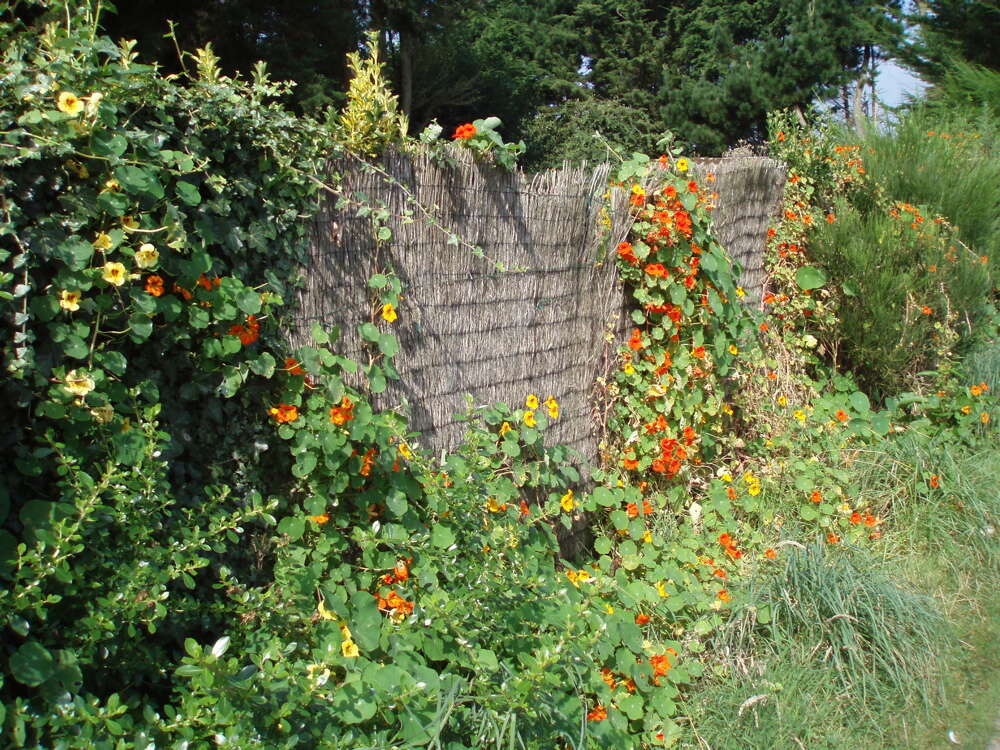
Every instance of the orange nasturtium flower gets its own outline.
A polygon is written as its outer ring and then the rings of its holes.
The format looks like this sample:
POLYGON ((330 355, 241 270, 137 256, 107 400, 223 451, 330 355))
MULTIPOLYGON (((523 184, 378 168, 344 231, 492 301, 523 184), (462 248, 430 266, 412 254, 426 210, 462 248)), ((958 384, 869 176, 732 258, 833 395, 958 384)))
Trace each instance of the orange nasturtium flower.
POLYGON ((298 408, 295 406, 281 403, 276 406, 272 407, 268 410, 268 414, 274 419, 276 423, 281 424, 292 422, 298 419, 298 408))
POLYGON ((929 306, 925 305, 921 307, 921 313, 928 316, 932 315, 933 311, 933 309, 929 306))
POLYGON ((602 705, 598 704, 594 709, 587 713, 587 717, 588 721, 597 722, 607 719, 607 710, 602 705))
POLYGON ((647 624, 650 620, 650 616, 644 613, 636 614, 635 620, 635 624, 639 625, 643 625, 647 624))
POLYGON ((827 542, 831 544, 835 544, 839 542, 840 538, 836 533, 830 532, 827 536, 827 542))
POLYGON ((476 128, 472 123, 467 123, 457 127, 455 132, 453 135, 453 139, 458 140, 467 140, 473 138, 477 132, 476 128))
POLYGON ((339 406, 332 407, 329 412, 329 416, 330 422, 338 426, 342 426, 347 422, 353 420, 353 413, 354 403, 346 396, 344 396, 339 406))
POLYGON ((284 361, 284 368, 286 372, 291 375, 304 375, 305 371, 302 367, 300 362, 288 356, 284 361))
POLYGON ((841 422, 845 422, 848 420, 849 416, 845 411, 841 409, 836 412, 834 416, 837 420, 841 422))
POLYGON ((772 548, 768 548, 764 551, 764 555, 768 560, 773 560, 777 558, 777 552, 772 548))
POLYGON ((330 518, 329 514, 325 513, 317 515, 307 516, 307 520, 308 520, 320 525, 324 524, 328 522, 330 518))
POLYGON ((990 415, 986 412, 982 412, 979 417, 980 421, 983 425, 988 424, 990 419, 990 415))
POLYGON ((145 291, 149 294, 155 297, 160 297, 164 292, 164 280, 160 275, 154 274, 147 277, 145 287, 145 291))
POLYGON ((930 477, 928 482, 930 487, 933 489, 936 489, 940 487, 940 476, 935 474, 930 477))
POLYGON ((814 490, 810 496, 810 500, 814 503, 819 504, 822 500, 822 493, 818 490, 814 490))
POLYGON ((260 324, 255 315, 248 315, 245 324, 235 324, 229 328, 228 333, 230 335, 237 336, 240 340, 242 345, 247 346, 255 342, 259 338, 260 324))

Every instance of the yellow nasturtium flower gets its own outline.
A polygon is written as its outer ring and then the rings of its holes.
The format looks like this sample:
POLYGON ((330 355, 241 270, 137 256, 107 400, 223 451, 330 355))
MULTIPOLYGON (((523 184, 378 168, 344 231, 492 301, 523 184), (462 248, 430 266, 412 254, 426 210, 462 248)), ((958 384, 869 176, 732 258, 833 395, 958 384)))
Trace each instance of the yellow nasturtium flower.
POLYGON ((96 385, 94 380, 88 376, 85 371, 80 371, 73 369, 65 377, 63 386, 67 391, 75 396, 81 397, 85 396, 95 389, 96 385))
POLYGON ((571 512, 575 508, 574 494, 572 489, 570 489, 560 498, 560 504, 563 510, 567 512, 571 512))
POLYGON ((689 167, 689 161, 685 158, 681 158, 676 161, 676 167, 681 173, 688 171, 689 167))
POLYGON ((530 394, 526 397, 525 404, 528 409, 534 410, 538 409, 539 405, 539 401, 538 397, 534 394, 530 394))
POLYGON ((62 290, 59 294, 59 302, 60 308, 69 311, 78 311, 80 306, 81 292, 70 290, 62 290))
POLYGON ((342 642, 342 655, 346 658, 357 658, 359 655, 359 650, 357 644, 352 640, 349 639, 342 642))
POLYGON ((527 411, 524 415, 523 420, 525 424, 529 427, 535 427, 537 423, 535 417, 534 411, 527 411))
POLYGON ((558 419, 559 415, 559 405, 553 396, 548 396, 544 403, 547 408, 548 416, 552 419, 558 419))
POLYGON ((509 432, 513 429, 509 422, 504 421, 499 429, 499 434, 502 436, 509 432))
POLYGON ((92 244, 94 248, 100 251, 104 251, 110 249, 112 245, 112 239, 107 233, 99 232, 92 244))
POLYGON ((383 319, 391 323, 395 321, 398 317, 394 307, 391 303, 387 303, 383 305, 381 314, 383 319))
POLYGON ((84 101, 69 91, 62 91, 59 95, 57 101, 57 108, 62 112, 69 115, 74 116, 78 115, 85 107, 84 101))
POLYGON ((158 261, 159 253, 151 243, 143 243, 135 254, 135 261, 137 266, 143 269, 152 268, 158 261))
POLYGON ((118 262, 107 262, 102 269, 102 277, 104 281, 115 286, 122 286, 128 278, 127 270, 123 264, 118 262))

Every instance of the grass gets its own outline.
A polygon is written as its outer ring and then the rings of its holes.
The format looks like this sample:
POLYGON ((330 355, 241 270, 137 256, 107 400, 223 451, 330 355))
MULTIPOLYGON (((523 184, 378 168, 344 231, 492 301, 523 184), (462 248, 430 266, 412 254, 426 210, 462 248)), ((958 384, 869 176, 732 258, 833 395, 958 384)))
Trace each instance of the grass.
POLYGON ((944 440, 944 436, 912 436, 885 442, 859 460, 856 467, 863 496, 881 498, 890 522, 878 547, 865 551, 807 546, 792 553, 780 574, 753 578, 745 592, 747 602, 716 640, 717 665, 686 700, 687 722, 679 747, 706 749, 861 748, 868 750, 916 750, 946 747, 985 748, 994 734, 1000 695, 1000 602, 995 590, 1000 570, 1000 496, 995 483, 1000 471, 1000 434, 994 428, 979 441, 977 451, 944 440), (930 466, 944 479, 941 493, 927 495, 920 473, 930 466))

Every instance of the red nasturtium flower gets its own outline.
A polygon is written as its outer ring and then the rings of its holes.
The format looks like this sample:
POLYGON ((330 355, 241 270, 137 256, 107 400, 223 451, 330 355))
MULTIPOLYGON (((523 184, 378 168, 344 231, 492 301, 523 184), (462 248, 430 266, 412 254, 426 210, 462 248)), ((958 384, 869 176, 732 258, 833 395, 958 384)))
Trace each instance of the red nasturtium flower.
POLYGON ((849 520, 852 525, 856 525, 862 523, 862 517, 860 513, 856 511, 850 516, 849 520))
POLYGON ((644 345, 642 339, 642 335, 639 328, 634 329, 628 342, 629 348, 635 351, 642 349, 644 345))
POLYGON ((289 357, 284 360, 284 368, 286 372, 291 375, 304 375, 305 372, 300 363, 293 358, 289 357))
POLYGON ((281 424, 295 421, 299 415, 297 406, 280 403, 276 406, 269 409, 268 414, 273 418, 276 423, 281 424))
POLYGON ((694 357, 700 359, 704 359, 706 355, 705 348, 704 346, 697 346, 692 349, 691 354, 694 357))
POLYGON ((646 624, 650 621, 650 617, 647 614, 641 613, 636 615, 635 620, 635 624, 642 626, 646 624))
POLYGON ((236 324, 230 327, 228 334, 233 335, 238 337, 243 345, 247 346, 253 343, 259 338, 260 325, 255 315, 248 315, 244 324, 236 324))
POLYGON ((470 139, 476 135, 477 131, 474 125, 470 123, 467 123, 462 125, 458 126, 453 136, 453 139, 460 140, 466 140, 470 139))
POLYGON ((147 277, 145 287, 146 292, 155 297, 160 297, 164 292, 164 280, 161 276, 154 274, 147 277))

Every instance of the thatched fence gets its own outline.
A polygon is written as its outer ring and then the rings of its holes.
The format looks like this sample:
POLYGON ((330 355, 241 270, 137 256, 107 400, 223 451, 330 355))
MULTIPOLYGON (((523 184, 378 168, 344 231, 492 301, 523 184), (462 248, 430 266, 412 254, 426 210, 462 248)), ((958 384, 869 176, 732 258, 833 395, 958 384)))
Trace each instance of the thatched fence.
MULTIPOLYGON (((356 328, 361 322, 375 320, 367 280, 373 272, 391 269, 404 281, 404 297, 393 329, 402 344, 397 364, 402 378, 375 400, 382 407, 406 407, 423 446, 438 449, 457 443, 463 428, 454 415, 465 408, 464 394, 471 394, 478 405, 503 401, 517 408, 529 393, 557 398, 563 414, 548 434, 550 441, 567 444, 589 458, 596 457, 595 426, 602 420, 591 397, 598 377, 605 372, 625 326, 625 296, 616 272, 613 249, 629 230, 625 197, 620 190, 611 195, 611 212, 605 211, 609 166, 566 168, 531 175, 504 171, 470 161, 443 167, 427 157, 394 154, 383 157, 376 172, 355 161, 330 165, 343 178, 343 199, 328 199, 317 216, 307 284, 300 297, 300 330, 307 332, 313 321, 342 328, 341 351, 364 360, 356 328), (385 208, 393 237, 390 243, 377 243, 370 218, 358 216, 356 200, 385 208), (435 217, 437 223, 427 221, 418 205, 435 217), (487 259, 477 257, 472 248, 480 247, 487 259), (496 262, 517 270, 497 271, 496 262)), ((695 170, 714 173, 719 199, 715 219, 717 237, 743 268, 742 284, 750 298, 759 299, 763 282, 762 257, 767 225, 779 206, 785 168, 780 163, 760 158, 701 160, 695 170)))

